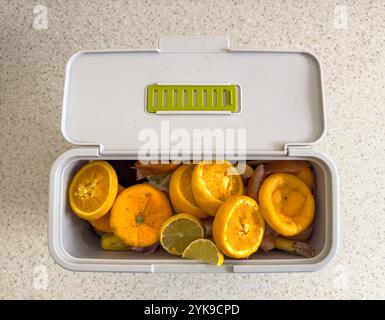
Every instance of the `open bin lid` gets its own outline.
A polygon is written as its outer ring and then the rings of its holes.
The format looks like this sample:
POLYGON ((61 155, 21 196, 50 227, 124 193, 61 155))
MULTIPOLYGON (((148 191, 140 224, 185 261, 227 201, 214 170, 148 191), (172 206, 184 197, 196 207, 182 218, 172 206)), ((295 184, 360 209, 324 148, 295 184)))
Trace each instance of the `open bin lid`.
MULTIPOLYGON (((248 153, 284 153, 288 145, 309 145, 322 137, 325 126, 321 69, 318 60, 311 54, 304 52, 241 50, 230 49, 228 39, 224 37, 166 37, 161 39, 159 49, 134 51, 88 51, 75 54, 69 61, 67 66, 63 106, 62 133, 69 142, 79 145, 99 145, 102 153, 136 153, 143 144, 139 137, 143 130, 154 129, 161 134, 161 122, 166 119, 168 134, 176 129, 182 129, 190 133, 193 140, 193 129, 246 129, 246 149, 248 153), (148 107, 149 88, 153 85, 172 85, 204 88, 208 86, 223 86, 232 90, 237 87, 236 108, 232 111, 211 110, 208 112, 153 112, 148 107)), ((159 143, 159 152, 168 152, 170 146, 159 143)), ((195 147, 191 140, 191 149, 195 147)))

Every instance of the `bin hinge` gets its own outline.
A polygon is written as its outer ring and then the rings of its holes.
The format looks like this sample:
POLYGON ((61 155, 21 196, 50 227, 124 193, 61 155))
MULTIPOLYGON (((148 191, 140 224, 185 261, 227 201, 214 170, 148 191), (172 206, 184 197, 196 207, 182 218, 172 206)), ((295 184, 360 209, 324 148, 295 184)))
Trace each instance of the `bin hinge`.
POLYGON ((311 145, 306 143, 300 144, 300 143, 298 144, 289 144, 285 145, 286 154, 289 156, 292 156, 301 155, 302 151, 307 150, 311 148, 311 145))
POLYGON ((134 154, 138 154, 134 151, 129 150, 124 147, 105 147, 105 146, 101 144, 98 148, 98 154, 101 156, 112 156, 110 155, 117 156, 125 156, 134 154))

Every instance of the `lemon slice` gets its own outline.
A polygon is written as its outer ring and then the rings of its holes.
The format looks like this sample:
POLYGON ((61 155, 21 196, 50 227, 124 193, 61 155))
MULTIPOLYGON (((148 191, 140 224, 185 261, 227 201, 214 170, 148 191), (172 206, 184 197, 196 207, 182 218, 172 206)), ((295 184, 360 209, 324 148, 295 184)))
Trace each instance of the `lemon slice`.
POLYGON ((211 240, 205 239, 199 239, 192 242, 184 251, 182 257, 185 258, 202 261, 202 262, 219 266, 223 264, 224 258, 223 254, 219 251, 217 247, 211 240))
POLYGON ((192 190, 191 181, 194 165, 185 164, 176 169, 172 175, 169 186, 169 191, 170 199, 172 203, 174 209, 177 213, 181 213, 181 212, 190 214, 200 219, 208 217, 208 215, 199 207, 194 198, 192 190))
POLYGON ((182 213, 173 216, 166 221, 163 225, 160 231, 160 242, 163 248, 168 252, 174 255, 182 255, 184 251, 189 244, 195 240, 200 239, 204 237, 204 229, 200 221, 195 217, 191 215, 182 213))
POLYGON ((239 175, 233 165, 229 161, 208 163, 203 161, 201 163, 196 165, 194 168, 192 176, 192 189, 194 198, 202 210, 213 216, 214 216, 222 203, 232 196, 237 195, 243 195, 243 183, 241 175, 239 175))
POLYGON ((71 182, 69 189, 69 199, 70 205, 75 214, 84 219, 89 220, 94 220, 99 218, 108 213, 112 206, 117 195, 118 189, 118 179, 115 171, 109 163, 105 161, 93 161, 82 167, 75 175, 71 182))

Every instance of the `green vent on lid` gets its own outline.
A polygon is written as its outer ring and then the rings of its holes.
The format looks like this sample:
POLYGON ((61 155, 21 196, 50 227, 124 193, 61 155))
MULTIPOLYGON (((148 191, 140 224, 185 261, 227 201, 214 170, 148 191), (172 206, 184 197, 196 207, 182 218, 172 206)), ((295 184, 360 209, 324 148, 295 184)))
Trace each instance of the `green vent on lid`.
POLYGON ((165 85, 153 84, 148 86, 147 87, 147 103, 146 108, 149 113, 180 111, 186 111, 215 112, 222 111, 234 113, 238 111, 237 85, 165 85))

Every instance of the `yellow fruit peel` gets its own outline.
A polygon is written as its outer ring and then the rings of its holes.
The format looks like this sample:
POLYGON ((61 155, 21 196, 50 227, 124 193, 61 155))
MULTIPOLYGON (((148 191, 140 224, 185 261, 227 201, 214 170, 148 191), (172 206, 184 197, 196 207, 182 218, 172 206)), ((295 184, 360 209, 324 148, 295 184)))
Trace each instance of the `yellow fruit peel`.
POLYGON ((286 236, 294 236, 305 230, 313 222, 315 211, 315 204, 314 197, 306 183, 296 176, 292 174, 284 173, 277 173, 268 177, 261 186, 259 193, 259 202, 263 216, 271 228, 280 234, 286 236))
POLYGON ((176 213, 187 213, 192 215, 200 219, 210 216, 204 212, 198 205, 194 198, 192 188, 191 182, 194 165, 187 165, 182 165, 173 172, 170 182, 169 189, 169 193, 171 202, 174 209, 176 213))
POLYGON ((192 178, 192 188, 194 199, 202 210, 210 215, 215 216, 216 212, 223 202, 232 196, 243 194, 243 186, 242 177, 237 172, 231 163, 227 161, 209 163, 202 161, 201 163, 196 165, 193 171, 192 178))
POLYGON ((148 184, 137 184, 126 189, 117 197, 111 211, 110 223, 116 236, 123 240, 126 244, 135 247, 145 247, 150 246, 159 241, 159 232, 163 224, 173 213, 168 199, 164 193, 158 189, 148 184))
POLYGON ((262 240, 265 228, 265 222, 259 208, 258 204, 251 197, 243 196, 233 196, 224 202, 219 209, 214 219, 213 226, 213 235, 215 242, 220 250, 226 255, 233 258, 247 258, 258 250, 262 240))
POLYGON ((75 175, 71 182, 69 189, 69 203, 74 213, 83 219, 90 220, 94 220, 99 218, 108 213, 112 206, 116 197, 118 190, 118 179, 115 171, 109 163, 105 161, 93 161, 83 166, 75 175))

